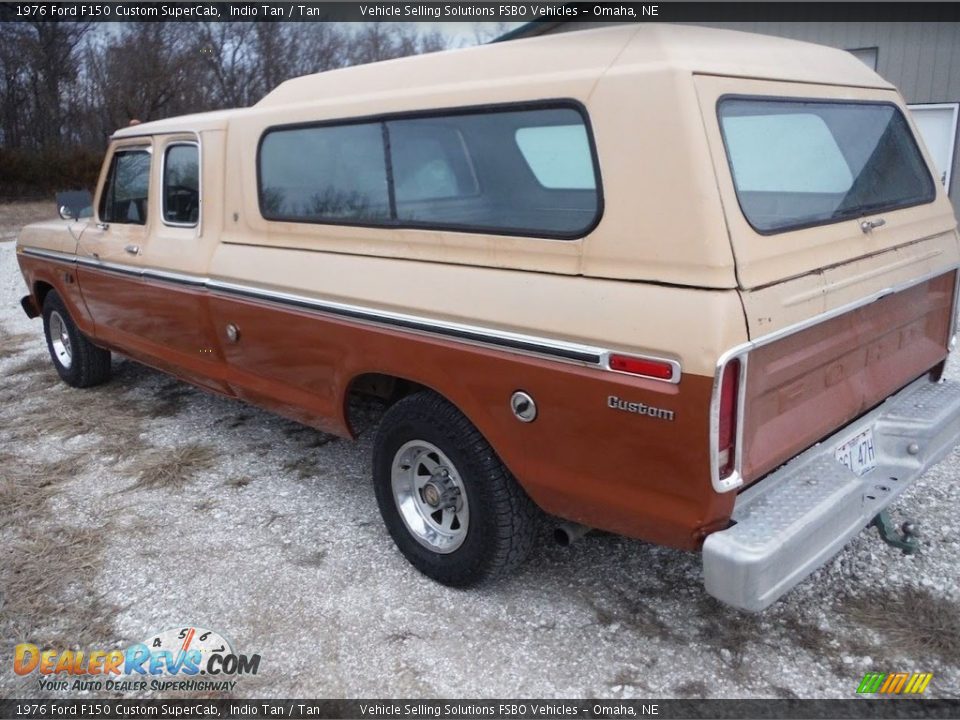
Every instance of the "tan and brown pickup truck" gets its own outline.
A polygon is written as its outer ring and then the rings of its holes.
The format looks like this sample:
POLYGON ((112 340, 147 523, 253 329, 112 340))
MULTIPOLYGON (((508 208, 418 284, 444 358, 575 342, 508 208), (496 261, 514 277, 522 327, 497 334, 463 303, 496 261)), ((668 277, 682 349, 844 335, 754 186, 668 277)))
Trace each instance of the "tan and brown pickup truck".
POLYGON ((532 546, 540 511, 582 526, 702 552, 706 590, 729 605, 761 610, 829 559, 959 440, 960 387, 939 380, 955 333, 959 236, 951 207, 897 89, 845 52, 802 43, 704 28, 645 25, 594 30, 397 60, 289 80, 251 108, 154 121, 118 130, 111 140, 88 218, 31 225, 19 236, 18 257, 29 292, 22 305, 31 317, 42 316, 53 363, 64 381, 83 388, 108 379, 111 351, 340 436, 354 433, 348 401, 353 393, 374 393, 388 402, 373 449, 373 478, 381 514, 397 546, 418 569, 444 584, 470 585, 517 565, 532 546))

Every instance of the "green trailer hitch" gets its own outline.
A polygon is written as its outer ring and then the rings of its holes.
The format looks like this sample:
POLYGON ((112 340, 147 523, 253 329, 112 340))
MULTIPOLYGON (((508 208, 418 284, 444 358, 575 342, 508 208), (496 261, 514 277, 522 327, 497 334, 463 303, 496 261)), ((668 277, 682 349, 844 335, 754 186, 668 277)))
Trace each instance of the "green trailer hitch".
POLYGON ((888 544, 899 549, 905 554, 916 554, 920 548, 918 534, 915 524, 908 520, 902 523, 899 530, 895 525, 887 510, 883 510, 872 519, 871 525, 876 526, 883 541, 888 544))

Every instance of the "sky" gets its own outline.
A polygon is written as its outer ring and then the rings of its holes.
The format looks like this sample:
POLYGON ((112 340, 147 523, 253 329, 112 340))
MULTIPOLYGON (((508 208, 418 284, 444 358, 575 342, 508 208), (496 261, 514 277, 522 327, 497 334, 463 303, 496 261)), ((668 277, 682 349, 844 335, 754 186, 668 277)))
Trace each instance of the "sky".
POLYGON ((486 41, 523 24, 519 22, 505 23, 483 22, 419 22, 414 24, 424 33, 434 30, 438 30, 451 40, 451 47, 463 47, 477 44, 480 39, 486 41))
MULTIPOLYGON (((454 22, 444 22, 429 21, 421 22, 404 23, 404 25, 414 25, 419 32, 425 34, 438 30, 450 41, 451 48, 472 46, 482 42, 486 42, 523 24, 522 22, 478 22, 474 21, 454 22)), ((357 26, 364 23, 340 23, 346 26, 357 26)))

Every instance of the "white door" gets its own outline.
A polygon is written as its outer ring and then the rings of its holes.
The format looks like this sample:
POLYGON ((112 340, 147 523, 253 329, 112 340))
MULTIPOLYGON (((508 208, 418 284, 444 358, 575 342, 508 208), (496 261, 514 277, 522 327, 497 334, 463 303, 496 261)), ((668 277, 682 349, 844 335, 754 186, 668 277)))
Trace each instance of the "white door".
POLYGON ((950 185, 951 170, 953 166, 958 117, 958 108, 960 104, 954 103, 922 104, 909 106, 924 142, 931 155, 943 183, 949 191, 950 185))

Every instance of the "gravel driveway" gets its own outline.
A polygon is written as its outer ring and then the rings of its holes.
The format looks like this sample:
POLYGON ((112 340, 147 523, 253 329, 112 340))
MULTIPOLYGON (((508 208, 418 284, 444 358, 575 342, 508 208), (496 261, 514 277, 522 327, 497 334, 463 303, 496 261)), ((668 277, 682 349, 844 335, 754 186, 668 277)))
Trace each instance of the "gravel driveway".
MULTIPOLYGON (((76 391, 60 382, 47 357, 40 320, 28 321, 17 303, 24 290, 11 241, 24 214, 22 207, 0 207, 0 672, 0 696, 43 696, 34 676, 22 680, 12 672, 12 646, 22 641, 60 649, 125 646, 171 627, 195 625, 220 631, 240 652, 262 654, 260 674, 238 681, 233 697, 786 697, 851 698, 865 671, 933 671, 928 697, 960 697, 960 519, 960 456, 956 452, 904 494, 893 515, 918 521, 924 542, 922 554, 908 557, 880 542, 875 529, 865 530, 834 560, 761 616, 744 615, 715 603, 702 589, 698 556, 596 532, 568 549, 554 546, 546 530, 532 560, 513 576, 481 590, 457 591, 434 584, 414 571, 394 548, 379 518, 369 478, 373 419, 357 443, 334 438, 233 401, 212 396, 130 361, 114 358, 114 380, 98 389, 76 391)), ((956 362, 948 375, 960 380, 956 362)))

